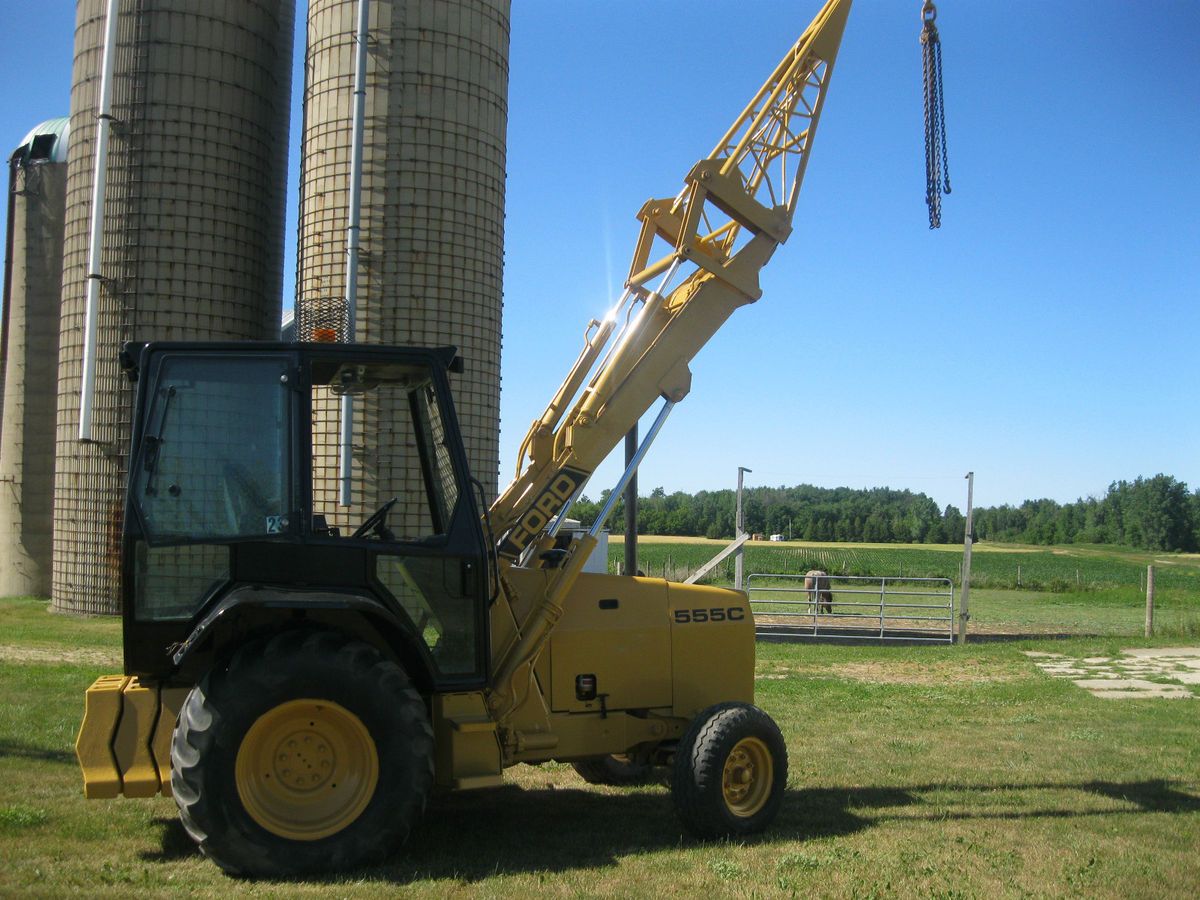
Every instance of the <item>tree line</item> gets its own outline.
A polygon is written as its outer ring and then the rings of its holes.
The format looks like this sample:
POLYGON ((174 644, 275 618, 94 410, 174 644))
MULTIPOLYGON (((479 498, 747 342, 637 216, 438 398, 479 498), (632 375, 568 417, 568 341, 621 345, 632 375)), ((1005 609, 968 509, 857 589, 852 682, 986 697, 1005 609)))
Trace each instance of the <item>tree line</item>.
POLYGON ((1017 507, 1007 505, 979 510, 973 518, 979 539, 1037 544, 1065 544, 1069 543, 1112 544, 1148 550, 1194 552, 1200 549, 1200 489, 1190 493, 1186 484, 1168 475, 1159 474, 1154 477, 1112 482, 1103 498, 1091 497, 1063 505, 1048 499, 1026 501, 1017 507))
MULTIPOLYGON (((1028 500, 1018 506, 1005 505, 975 509, 974 522, 976 540, 1038 544, 1111 544, 1157 551, 1195 551, 1200 549, 1200 490, 1189 493, 1187 485, 1171 476, 1162 475, 1112 483, 1103 498, 1091 497, 1064 504, 1048 499, 1028 500)), ((927 495, 906 490, 834 488, 799 485, 792 487, 754 487, 743 490, 745 531, 766 535, 779 534, 794 540, 887 543, 955 543, 965 536, 965 517, 954 504, 941 508, 927 495)), ((647 497, 638 497, 638 534, 733 538, 735 530, 736 492, 731 490, 667 493, 659 486, 647 497)), ((585 496, 574 506, 572 515, 585 523, 593 521, 610 494, 606 489, 595 502, 585 496)), ((624 500, 619 500, 607 525, 616 531, 623 529, 624 500)))

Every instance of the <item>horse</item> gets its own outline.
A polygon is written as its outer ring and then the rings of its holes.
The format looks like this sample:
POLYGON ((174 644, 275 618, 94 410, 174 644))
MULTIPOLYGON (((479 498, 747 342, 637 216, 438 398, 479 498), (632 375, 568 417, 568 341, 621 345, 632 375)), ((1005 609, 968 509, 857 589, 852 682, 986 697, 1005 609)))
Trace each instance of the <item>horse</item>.
POLYGON ((818 611, 832 615, 833 597, 830 587, 830 578, 826 571, 817 569, 806 572, 804 586, 809 595, 810 603, 819 603, 818 611))

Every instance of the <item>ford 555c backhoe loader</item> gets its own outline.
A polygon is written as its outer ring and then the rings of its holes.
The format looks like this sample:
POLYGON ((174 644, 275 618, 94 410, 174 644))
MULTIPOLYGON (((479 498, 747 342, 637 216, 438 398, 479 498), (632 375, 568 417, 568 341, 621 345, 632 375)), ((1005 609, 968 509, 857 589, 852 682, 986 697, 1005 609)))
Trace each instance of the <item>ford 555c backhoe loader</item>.
POLYGON ((608 509, 587 534, 573 539, 557 529, 588 477, 659 396, 665 402, 627 477, 671 410, 690 391, 689 361, 735 309, 759 298, 758 272, 787 237, 850 2, 830 0, 711 153, 692 168, 679 195, 647 202, 625 292, 606 318, 590 323, 579 359, 523 443, 516 478, 486 512, 478 505, 448 387, 455 350, 335 344, 151 344, 127 347, 125 365, 138 386, 123 539, 124 674, 101 677, 89 690, 77 748, 88 798, 174 795, 185 827, 216 864, 233 873, 275 875, 355 866, 387 855, 409 835, 432 790, 492 786, 513 764, 570 761, 590 782, 627 782, 651 766, 671 766, 672 797, 686 828, 700 837, 747 834, 765 828, 781 806, 788 758, 779 729, 753 702, 754 627, 745 593, 654 579, 582 573, 608 509), (353 530, 333 524, 336 502, 314 474, 313 437, 342 398, 350 398, 367 444, 356 458, 372 472, 360 501, 378 507, 353 530))

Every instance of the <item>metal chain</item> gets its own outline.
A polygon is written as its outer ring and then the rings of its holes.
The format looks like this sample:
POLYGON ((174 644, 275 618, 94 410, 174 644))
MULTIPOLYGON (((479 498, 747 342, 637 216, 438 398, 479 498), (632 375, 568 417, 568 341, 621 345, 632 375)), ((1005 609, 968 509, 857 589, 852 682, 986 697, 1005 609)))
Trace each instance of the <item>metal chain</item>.
POLYGON ((935 23, 937 12, 932 0, 925 0, 921 12, 923 26, 920 41, 922 46, 925 129, 926 173, 926 200, 931 230, 940 227, 942 193, 951 194, 945 126, 944 100, 942 84, 942 63, 940 39, 935 23))

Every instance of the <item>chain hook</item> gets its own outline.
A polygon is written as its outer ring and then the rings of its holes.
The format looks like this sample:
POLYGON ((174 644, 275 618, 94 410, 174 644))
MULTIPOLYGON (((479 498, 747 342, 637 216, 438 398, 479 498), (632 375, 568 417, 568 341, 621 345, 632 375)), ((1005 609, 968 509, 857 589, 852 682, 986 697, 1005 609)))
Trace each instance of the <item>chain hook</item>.
POLYGON ((921 11, 923 25, 920 37, 923 60, 926 167, 926 199, 931 229, 940 227, 942 193, 951 193, 945 130, 944 102, 942 84, 941 42, 935 22, 937 12, 933 0, 924 0, 921 11))

